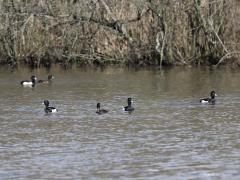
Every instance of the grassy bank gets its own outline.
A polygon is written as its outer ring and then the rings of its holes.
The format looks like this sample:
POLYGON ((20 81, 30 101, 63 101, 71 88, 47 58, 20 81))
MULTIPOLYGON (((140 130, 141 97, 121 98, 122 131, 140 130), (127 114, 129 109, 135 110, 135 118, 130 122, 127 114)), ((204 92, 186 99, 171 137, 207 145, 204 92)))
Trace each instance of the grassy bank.
POLYGON ((83 65, 88 64, 106 65, 109 64, 125 64, 162 66, 163 65, 220 65, 228 63, 238 66, 240 65, 239 56, 240 52, 238 44, 240 40, 239 8, 240 2, 237 0, 228 1, 224 0, 186 0, 182 1, 168 0, 70 0, 66 1, 60 0, 38 0, 26 1, 0 0, 0 62, 12 65, 25 63, 35 67, 42 66, 49 66, 53 63, 60 63, 65 66, 74 63, 83 65))

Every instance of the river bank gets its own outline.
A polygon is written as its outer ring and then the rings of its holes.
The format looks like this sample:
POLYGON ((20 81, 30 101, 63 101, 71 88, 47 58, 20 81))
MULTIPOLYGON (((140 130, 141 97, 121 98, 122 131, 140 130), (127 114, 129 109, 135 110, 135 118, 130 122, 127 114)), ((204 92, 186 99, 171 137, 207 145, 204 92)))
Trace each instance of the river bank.
POLYGON ((140 1, 130 0, 115 1, 109 0, 91 0, 83 1, 79 0, 65 1, 58 1, 54 0, 48 1, 8 1, 0 0, 0 63, 12 66, 20 64, 29 64, 31 67, 50 66, 55 63, 59 63, 66 67, 73 64, 86 65, 99 65, 104 66, 116 64, 139 66, 171 66, 180 65, 187 66, 216 65, 229 64, 238 67, 240 50, 239 45, 240 40, 239 31, 239 1, 233 0, 228 2, 225 0, 214 1, 198 0, 187 0, 182 3, 175 1, 144 0, 140 1))

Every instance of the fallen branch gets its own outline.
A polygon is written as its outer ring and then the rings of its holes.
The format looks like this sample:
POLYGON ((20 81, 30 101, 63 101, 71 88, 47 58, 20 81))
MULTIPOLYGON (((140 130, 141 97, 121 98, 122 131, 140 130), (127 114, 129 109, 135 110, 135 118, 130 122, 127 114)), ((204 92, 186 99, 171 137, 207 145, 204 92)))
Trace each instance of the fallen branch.
POLYGON ((223 43, 221 39, 218 35, 218 34, 215 30, 213 25, 213 21, 209 19, 210 20, 208 20, 213 32, 214 32, 215 35, 222 46, 225 52, 228 54, 229 52, 225 45, 223 43))
POLYGON ((234 55, 238 55, 239 54, 240 56, 240 52, 231 52, 226 54, 218 61, 218 62, 215 66, 216 68, 227 59, 229 59, 233 57, 234 55))

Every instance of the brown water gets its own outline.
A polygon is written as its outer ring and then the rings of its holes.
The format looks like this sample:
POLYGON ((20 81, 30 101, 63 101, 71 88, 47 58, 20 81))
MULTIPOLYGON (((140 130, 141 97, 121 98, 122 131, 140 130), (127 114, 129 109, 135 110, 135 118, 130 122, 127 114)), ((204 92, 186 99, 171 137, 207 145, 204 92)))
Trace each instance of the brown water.
POLYGON ((225 70, 192 69, 176 68, 162 71, 152 70, 131 70, 116 68, 102 70, 92 70, 76 69, 65 71, 56 67, 49 72, 44 69, 34 70, 23 69, 12 72, 2 68, 0 73, 0 179, 152 179, 240 179, 240 72, 225 70), (42 79, 46 79, 48 72, 56 76, 52 85, 38 85, 34 88, 24 88, 19 85, 20 80, 28 79, 33 74, 42 79), (218 94, 216 105, 201 105, 198 100, 202 97, 207 97, 213 88, 218 94), (56 106, 59 110, 58 114, 46 115, 42 103, 43 99, 49 99, 51 105, 56 106), (122 106, 126 105, 127 96, 133 98, 135 110, 132 114, 122 112, 122 106), (101 102, 103 107, 110 110, 108 114, 99 116, 95 113, 97 102, 101 102))

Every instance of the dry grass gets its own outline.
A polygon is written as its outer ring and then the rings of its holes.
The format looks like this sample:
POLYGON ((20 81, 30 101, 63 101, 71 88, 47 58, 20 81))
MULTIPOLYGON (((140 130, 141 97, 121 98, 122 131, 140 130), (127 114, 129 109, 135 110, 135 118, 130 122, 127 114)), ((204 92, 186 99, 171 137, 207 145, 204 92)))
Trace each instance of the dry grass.
POLYGON ((239 7, 240 1, 236 0, 229 1, 223 0, 185 0, 181 1, 175 0, 66 0, 34 0, 28 1, 0 0, 0 62, 13 64, 26 63, 36 67, 43 65, 49 66, 52 63, 59 62, 66 66, 73 63, 86 64, 113 64, 117 63, 124 64, 151 65, 171 65, 175 64, 190 65, 195 64, 199 65, 206 64, 220 65, 231 61, 238 65, 240 30, 239 18, 240 12, 239 7))

